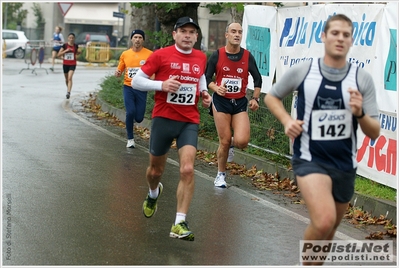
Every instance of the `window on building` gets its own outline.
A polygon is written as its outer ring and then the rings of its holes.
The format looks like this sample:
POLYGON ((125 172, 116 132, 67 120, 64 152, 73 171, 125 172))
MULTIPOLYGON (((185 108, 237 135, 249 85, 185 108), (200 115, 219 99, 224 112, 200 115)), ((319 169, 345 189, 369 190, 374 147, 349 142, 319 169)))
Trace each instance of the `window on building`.
POLYGON ((209 21, 209 27, 208 50, 214 51, 223 46, 226 44, 225 33, 225 32, 227 25, 227 21, 216 21, 213 20, 209 21))

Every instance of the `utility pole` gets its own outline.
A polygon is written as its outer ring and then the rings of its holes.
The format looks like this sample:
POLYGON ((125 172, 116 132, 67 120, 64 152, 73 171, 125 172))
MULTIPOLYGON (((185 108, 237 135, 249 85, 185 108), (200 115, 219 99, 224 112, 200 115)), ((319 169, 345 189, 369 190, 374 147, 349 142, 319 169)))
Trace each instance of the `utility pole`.
MULTIPOLYGON (((120 33, 120 19, 118 16, 118 30, 116 40, 116 47, 118 47, 119 39, 120 39, 119 35, 120 37, 119 31, 120 33)), ((118 5, 118 12, 120 13, 121 10, 120 3, 118 5)))
POLYGON ((7 19, 8 7, 8 3, 5 3, 5 11, 4 18, 3 29, 7 29, 7 19))
MULTIPOLYGON (((123 17, 123 25, 122 34, 122 38, 125 34, 125 27, 126 15, 124 19, 123 17)), ((125 13, 126 9, 126 2, 122 5, 124 5, 123 8, 123 13, 125 13)))

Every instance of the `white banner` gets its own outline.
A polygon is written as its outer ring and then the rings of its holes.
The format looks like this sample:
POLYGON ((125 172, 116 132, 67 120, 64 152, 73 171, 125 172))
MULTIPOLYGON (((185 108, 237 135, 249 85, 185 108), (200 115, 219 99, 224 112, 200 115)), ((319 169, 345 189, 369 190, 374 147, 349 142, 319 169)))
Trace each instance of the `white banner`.
POLYGON ((277 23, 278 60, 276 68, 276 80, 278 81, 284 72, 294 65, 315 58, 321 57, 324 53, 324 47, 321 40, 321 35, 327 15, 326 16, 325 5, 316 5, 312 6, 307 6, 291 8, 278 8, 277 23))
MULTIPOLYGON (((243 21, 242 25, 243 29, 243 34, 241 46, 251 52, 255 59, 259 70, 262 76, 262 85, 261 92, 265 93, 269 91, 272 85, 275 71, 277 50, 276 42, 274 41, 276 38, 276 21, 277 11, 275 7, 259 5, 247 5, 245 7, 243 21)), ((254 89, 253 80, 250 75, 247 88, 254 89)))
MULTIPOLYGON (((270 60, 275 59, 276 69, 276 81, 280 79, 283 73, 295 64, 315 58, 322 57, 324 53, 324 47, 321 38, 325 23, 329 16, 339 13, 345 14, 352 20, 354 28, 353 45, 348 55, 348 61, 357 65, 369 72, 373 78, 377 92, 377 101, 380 111, 381 135, 376 141, 370 141, 359 129, 358 136, 358 144, 359 152, 357 158, 359 163, 358 174, 393 188, 397 189, 397 111, 398 105, 397 82, 397 42, 398 2, 390 2, 386 5, 382 4, 338 4, 318 5, 282 8, 277 9, 276 24, 276 38, 272 37, 271 48, 276 42, 277 52, 270 60)), ((273 22, 268 19, 275 16, 260 10, 262 6, 245 6, 243 25, 244 32, 252 26, 272 28, 273 22), (267 23, 262 20, 268 18, 267 23)), ((268 92, 274 75, 269 74, 268 79, 263 78, 263 82, 267 88, 261 92, 268 92)), ((247 43, 243 37, 243 44, 247 43)), ((273 67, 268 70, 272 71, 273 67)))
POLYGON ((277 20, 279 56, 279 62, 277 66, 277 81, 284 72, 292 66, 298 63, 323 56, 324 54, 324 46, 321 40, 321 35, 328 17, 338 13, 346 14, 353 21, 354 29, 354 40, 353 45, 348 54, 348 61, 357 64, 372 74, 373 68, 375 63, 380 60, 376 55, 377 37, 379 34, 383 12, 385 5, 368 5, 358 4, 354 5, 346 4, 338 5, 319 5, 291 8, 282 8, 278 10, 277 20))
POLYGON ((381 132, 379 137, 376 141, 372 141, 368 138, 360 131, 358 131, 358 149, 357 161, 359 162, 358 173, 363 176, 374 180, 380 183, 397 189, 397 172, 398 168, 397 151, 397 111, 398 105, 397 82, 397 44, 398 2, 390 2, 383 10, 383 15, 380 24, 380 29, 379 34, 376 38, 377 42, 375 56, 377 58, 372 69, 373 79, 375 83, 377 92, 377 100, 380 111, 380 118, 381 132))

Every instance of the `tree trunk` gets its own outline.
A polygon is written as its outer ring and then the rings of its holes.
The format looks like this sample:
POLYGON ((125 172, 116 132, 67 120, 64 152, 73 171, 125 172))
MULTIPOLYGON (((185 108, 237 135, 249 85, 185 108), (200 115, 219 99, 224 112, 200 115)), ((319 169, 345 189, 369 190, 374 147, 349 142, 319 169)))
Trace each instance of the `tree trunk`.
MULTIPOLYGON (((178 18, 187 16, 190 17, 198 23, 198 11, 199 3, 181 3, 182 6, 180 8, 171 10, 168 12, 163 8, 156 8, 156 14, 161 24, 161 30, 166 33, 172 34, 173 29, 176 22, 178 18)), ((201 42, 202 36, 201 30, 199 30, 198 39, 197 43, 194 46, 194 48, 200 49, 201 42)))
MULTIPOLYGON (((151 32, 156 31, 156 20, 155 7, 156 6, 153 5, 149 6, 145 6, 140 8, 132 7, 130 28, 129 26, 130 33, 136 29, 140 29, 144 31, 144 32, 149 31, 151 32)), ((146 37, 145 44, 143 45, 149 49, 153 50, 155 48, 155 44, 152 44, 146 37)), ((130 39, 130 34, 129 35, 129 47, 132 45, 130 39)))
POLYGON ((243 12, 238 12, 236 8, 235 7, 231 7, 230 12, 232 18, 232 22, 234 22, 238 23, 242 25, 243 16, 243 12))

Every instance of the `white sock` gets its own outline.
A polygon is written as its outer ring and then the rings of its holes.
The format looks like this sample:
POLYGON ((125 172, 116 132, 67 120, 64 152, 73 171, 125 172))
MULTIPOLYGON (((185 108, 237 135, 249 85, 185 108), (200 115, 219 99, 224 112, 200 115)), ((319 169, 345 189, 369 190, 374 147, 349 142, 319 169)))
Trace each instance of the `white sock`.
POLYGON ((181 221, 185 221, 186 219, 186 214, 177 212, 176 214, 175 225, 179 224, 181 221))
POLYGON ((222 175, 223 175, 225 178, 226 174, 225 172, 221 172, 219 170, 217 176, 222 175))
POLYGON ((149 196, 154 199, 158 197, 159 193, 159 186, 154 190, 149 189, 149 196))

